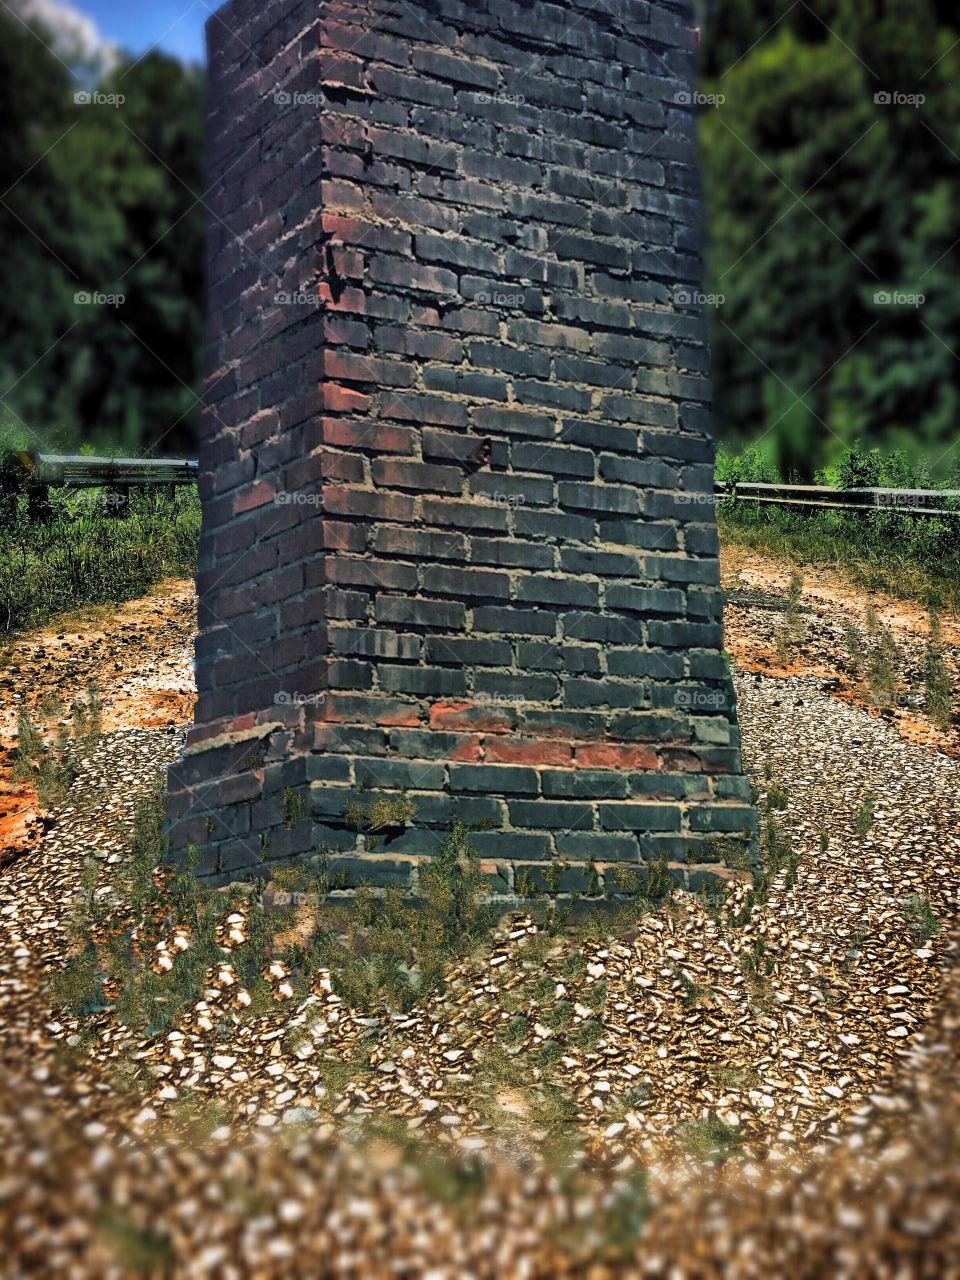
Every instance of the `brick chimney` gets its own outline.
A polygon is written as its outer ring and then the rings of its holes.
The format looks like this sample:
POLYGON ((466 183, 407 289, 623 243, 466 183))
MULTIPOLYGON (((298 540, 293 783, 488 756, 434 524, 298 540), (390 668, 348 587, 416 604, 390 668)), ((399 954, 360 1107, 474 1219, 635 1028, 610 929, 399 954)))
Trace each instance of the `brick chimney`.
POLYGON ((197 845, 201 874, 217 882, 268 874, 275 863, 325 850, 334 884, 345 894, 363 881, 417 891, 418 868, 458 817, 473 827, 497 897, 506 903, 531 887, 576 892, 665 856, 679 877, 694 881, 723 857, 716 838, 747 840, 754 828, 722 642, 707 344, 701 287, 701 208, 693 141, 695 42, 691 5, 679 0, 574 0, 561 4, 504 0, 231 1, 209 21, 207 378, 200 458, 203 511, 195 720, 183 758, 170 770, 168 814, 175 851, 197 845), (356 815, 374 800, 407 797, 376 837, 356 815))

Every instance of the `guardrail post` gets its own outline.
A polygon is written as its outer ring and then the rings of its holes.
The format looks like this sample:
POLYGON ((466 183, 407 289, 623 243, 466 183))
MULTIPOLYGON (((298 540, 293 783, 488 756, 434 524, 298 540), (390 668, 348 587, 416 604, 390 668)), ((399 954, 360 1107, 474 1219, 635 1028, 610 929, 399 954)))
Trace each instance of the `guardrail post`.
POLYGON ((129 515, 130 505, 130 486, 111 484, 108 490, 107 513, 111 518, 124 518, 129 515))
POLYGON ((28 520, 32 523, 40 523, 45 524, 51 521, 53 513, 50 501, 50 487, 46 484, 29 484, 26 489, 28 498, 27 509, 28 520))

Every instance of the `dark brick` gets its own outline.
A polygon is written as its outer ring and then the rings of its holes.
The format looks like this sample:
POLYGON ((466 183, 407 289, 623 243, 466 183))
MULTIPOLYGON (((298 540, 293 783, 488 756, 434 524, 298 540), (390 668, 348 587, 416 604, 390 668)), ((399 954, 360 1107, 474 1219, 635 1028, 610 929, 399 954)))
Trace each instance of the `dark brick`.
POLYGON ((518 601, 549 604, 553 605, 580 606, 586 608, 597 608, 599 603, 599 588, 595 584, 576 579, 536 575, 519 578, 517 582, 516 597, 518 601))
POLYGON ((576 482, 561 482, 557 485, 559 500, 564 507, 614 514, 637 514, 640 509, 637 494, 631 489, 616 485, 587 484, 576 482))
POLYGON ((354 760, 355 775, 358 783, 370 790, 378 788, 412 790, 417 791, 443 789, 446 770, 445 764, 379 758, 360 758, 354 760))
POLYGON ((381 623, 408 624, 427 627, 460 630, 465 626, 465 607, 459 603, 396 597, 379 596, 376 602, 376 620, 381 623))
POLYGON ((508 576, 484 570, 440 565, 428 567, 422 571, 423 590, 436 594, 458 597, 468 597, 504 599, 510 597, 510 582, 508 576))
POLYGON ((517 656, 520 666, 528 670, 566 671, 572 674, 595 674, 600 672, 600 655, 597 649, 584 648, 539 642, 519 642, 517 656))
POLYGON ((512 649, 510 644, 504 641, 490 640, 466 639, 451 637, 427 636, 425 643, 426 658, 431 662, 448 665, 477 667, 498 666, 509 666, 512 661, 512 649))
POLYGON ((476 673, 474 684, 475 692, 489 698, 513 701, 518 703, 535 702, 547 702, 555 698, 559 690, 559 685, 555 676, 547 675, 523 674, 522 675, 480 671, 476 673))
POLYGON ((624 798, 627 794, 627 779, 623 774, 611 771, 583 769, 571 770, 544 771, 542 775, 542 790, 544 795, 557 798, 568 797, 602 800, 614 798, 624 798))
POLYGON ((617 831, 665 832, 675 832, 680 830, 681 810, 679 806, 650 803, 616 803, 599 805, 599 822, 602 829, 617 831))
POLYGON ((418 695, 434 697, 449 696, 464 696, 467 691, 466 678, 462 672, 441 669, 409 666, 391 666, 379 665, 377 670, 380 687, 389 692, 413 693, 418 695))
POLYGON ((557 623, 553 614, 539 610, 527 610, 485 606, 473 609, 473 630, 479 632, 525 635, 554 635, 557 623))
POLYGON ((538 830, 592 831, 596 823, 595 811, 591 805, 579 803, 562 803, 545 800, 532 801, 510 801, 508 807, 511 824, 516 827, 538 830))
POLYGON ((449 771, 451 788, 455 791, 482 792, 495 795, 516 794, 536 794, 539 788, 539 776, 535 769, 501 765, 452 764, 449 771))

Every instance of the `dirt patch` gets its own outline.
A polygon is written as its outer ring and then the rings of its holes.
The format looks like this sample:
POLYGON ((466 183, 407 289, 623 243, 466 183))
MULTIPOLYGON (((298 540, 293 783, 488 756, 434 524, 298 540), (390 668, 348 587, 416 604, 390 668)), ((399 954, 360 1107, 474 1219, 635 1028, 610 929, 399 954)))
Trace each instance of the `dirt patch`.
MULTIPOLYGON (((837 700, 853 704, 890 723, 905 740, 960 758, 960 727, 956 723, 944 730, 926 712, 923 679, 924 655, 929 635, 929 612, 919 604, 855 584, 842 570, 792 562, 726 541, 721 548, 721 576, 726 595, 725 642, 735 668, 772 677, 816 677, 822 680, 824 690, 837 700), (894 673, 895 687, 888 706, 878 702, 848 652, 848 627, 863 631, 868 611, 890 632, 897 654, 894 673), (784 643, 788 594, 794 572, 803 577, 803 589, 794 615, 795 639, 784 643)), ((960 681, 960 619, 945 611, 941 615, 944 662, 955 688, 960 681)))
POLYGON ((91 684, 100 691, 103 730, 134 727, 162 727, 189 722, 195 698, 191 664, 196 618, 195 588, 191 580, 170 579, 158 585, 147 597, 118 605, 102 606, 58 621, 55 626, 16 637, 0 654, 0 691, 4 696, 0 715, 0 743, 13 743, 20 708, 37 718, 44 705, 56 701, 68 709, 73 702, 84 699, 91 684))
POLYGON ((86 701, 91 685, 97 689, 101 705, 101 725, 103 732, 131 728, 163 728, 188 723, 192 717, 195 694, 191 660, 196 620, 195 586, 190 580, 168 579, 142 599, 87 610, 58 620, 50 627, 15 637, 0 654, 0 867, 38 846, 46 823, 33 789, 12 782, 9 756, 16 742, 18 717, 23 709, 38 725, 68 714, 73 703, 86 701))

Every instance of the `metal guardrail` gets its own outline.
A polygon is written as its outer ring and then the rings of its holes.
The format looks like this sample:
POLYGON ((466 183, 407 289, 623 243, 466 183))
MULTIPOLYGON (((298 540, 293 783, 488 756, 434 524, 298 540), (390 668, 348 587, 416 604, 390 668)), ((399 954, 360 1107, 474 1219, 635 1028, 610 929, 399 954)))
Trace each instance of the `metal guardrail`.
POLYGON ((66 455, 26 452, 4 454, 3 473, 21 477, 21 488, 42 485, 82 488, 117 485, 130 486, 195 483, 199 466, 196 460, 159 458, 129 458, 119 457, 103 458, 84 455, 66 455))
POLYGON ((130 489, 142 487, 165 487, 171 494, 176 486, 196 483, 198 472, 197 460, 170 458, 103 458, 85 455, 67 455, 20 451, 0 456, 0 491, 7 507, 21 493, 27 494, 29 519, 44 520, 49 514, 49 490, 55 487, 74 489, 106 488, 111 498, 103 504, 115 514, 122 515, 128 507, 130 489))
POLYGON ((859 511, 885 511, 908 515, 954 518, 960 516, 960 490, 929 490, 868 487, 840 490, 826 486, 796 484, 730 483, 715 484, 715 497, 749 501, 757 504, 812 509, 825 509, 859 511), (952 508, 944 503, 956 503, 952 508))
MULTIPOLYGON (((198 460, 169 458, 102 458, 85 455, 64 455, 28 452, 9 452, 0 456, 0 493, 8 498, 20 492, 28 495, 31 518, 42 519, 49 503, 49 489, 56 486, 77 489, 106 488, 118 497, 109 505, 122 513, 132 487, 175 486, 195 483, 198 475, 198 460)), ((800 484, 734 483, 717 482, 714 487, 714 499, 746 500, 761 505, 815 509, 862 511, 880 510, 909 515, 954 518, 960 516, 960 490, 930 490, 869 487, 840 490, 827 486, 800 484)))

